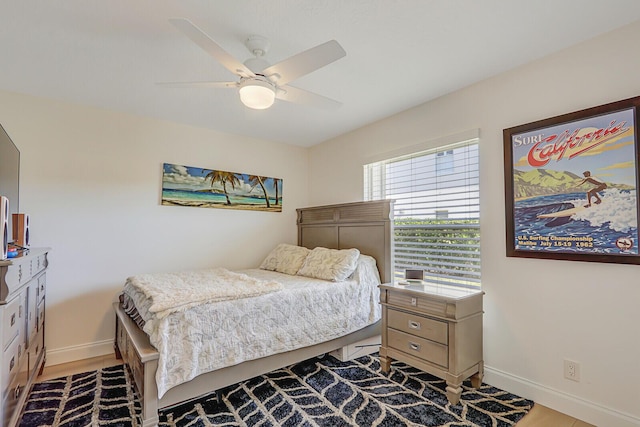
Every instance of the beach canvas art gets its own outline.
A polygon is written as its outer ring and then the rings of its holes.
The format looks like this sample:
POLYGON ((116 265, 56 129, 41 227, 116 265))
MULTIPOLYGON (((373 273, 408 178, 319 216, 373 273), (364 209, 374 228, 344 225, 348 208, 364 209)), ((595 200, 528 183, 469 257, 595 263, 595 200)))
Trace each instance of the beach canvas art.
POLYGON ((204 168, 164 163, 163 168, 162 191, 162 205, 233 209, 278 212, 282 211, 283 190, 283 181, 279 178, 209 169, 204 168))

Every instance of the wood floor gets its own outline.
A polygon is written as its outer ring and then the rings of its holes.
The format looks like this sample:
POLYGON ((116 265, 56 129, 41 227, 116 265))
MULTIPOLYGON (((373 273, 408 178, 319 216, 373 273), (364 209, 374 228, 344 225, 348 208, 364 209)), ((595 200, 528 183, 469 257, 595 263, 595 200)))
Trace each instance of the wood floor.
MULTIPOLYGON (((517 425, 517 427, 538 427, 542 426, 565 427, 596 427, 592 425, 576 419, 538 404, 536 404, 529 414, 522 419, 517 425)), ((113 354, 75 362, 45 367, 42 375, 37 378, 38 382, 59 377, 103 368, 116 365, 123 362, 117 359, 113 354)))

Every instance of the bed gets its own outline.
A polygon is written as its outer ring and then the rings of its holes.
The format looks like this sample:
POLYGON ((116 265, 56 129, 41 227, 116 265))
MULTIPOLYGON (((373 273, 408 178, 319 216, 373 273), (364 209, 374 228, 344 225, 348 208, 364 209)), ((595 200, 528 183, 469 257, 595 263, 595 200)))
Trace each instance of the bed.
MULTIPOLYGON (((120 303, 113 303, 116 314, 116 333, 115 346, 116 356, 123 359, 129 368, 142 406, 142 426, 152 426, 158 424, 158 409, 168 407, 270 371, 322 354, 346 349, 380 334, 380 322, 364 323, 355 330, 346 329, 333 335, 326 334, 321 342, 308 342, 300 336, 295 338, 296 348, 270 349, 259 357, 237 363, 231 360, 212 358, 212 370, 198 374, 193 378, 175 385, 155 382, 158 374, 163 379, 164 367, 159 365, 160 355, 167 351, 159 345, 160 351, 151 344, 151 339, 127 313, 120 303)), ((306 248, 357 249, 361 255, 357 271, 365 270, 373 264, 382 283, 389 282, 391 278, 391 244, 392 238, 391 201, 373 201, 303 208, 297 210, 298 246, 306 248)), ((260 304, 273 305, 273 299, 285 294, 268 292, 263 295, 243 300, 245 304, 260 304)), ((272 271, 245 270, 238 273, 266 281, 277 278, 272 271)), ((313 279, 302 284, 288 284, 283 280, 284 286, 300 286, 303 293, 305 286, 314 286, 313 279)), ((369 297, 365 296, 361 304, 366 304, 369 297)), ((340 331, 340 324, 334 327, 340 331)), ((230 349, 224 353, 234 353, 230 349)), ((282 341, 279 337, 273 342, 282 341)))

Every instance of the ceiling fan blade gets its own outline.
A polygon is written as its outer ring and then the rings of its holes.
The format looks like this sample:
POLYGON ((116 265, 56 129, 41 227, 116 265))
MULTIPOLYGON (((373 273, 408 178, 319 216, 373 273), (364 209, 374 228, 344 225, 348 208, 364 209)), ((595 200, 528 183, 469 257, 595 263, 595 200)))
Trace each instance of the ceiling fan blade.
POLYGON ((216 88, 225 88, 238 87, 238 82, 218 82, 203 81, 199 82, 159 82, 155 84, 167 87, 183 87, 216 88))
POLYGON ((310 106, 327 110, 337 110, 342 104, 341 102, 298 88, 291 86, 280 86, 276 93, 276 98, 286 101, 310 106))
POLYGON ((254 73, 247 68, 243 63, 239 61, 228 53, 204 32, 190 21, 183 18, 173 18, 168 21, 200 47, 213 57, 232 73, 245 77, 253 77, 254 73))
POLYGON ((337 41, 333 40, 302 52, 269 67, 263 70, 262 74, 269 78, 280 86, 284 85, 302 76, 312 72, 337 60, 345 56, 346 52, 337 41))

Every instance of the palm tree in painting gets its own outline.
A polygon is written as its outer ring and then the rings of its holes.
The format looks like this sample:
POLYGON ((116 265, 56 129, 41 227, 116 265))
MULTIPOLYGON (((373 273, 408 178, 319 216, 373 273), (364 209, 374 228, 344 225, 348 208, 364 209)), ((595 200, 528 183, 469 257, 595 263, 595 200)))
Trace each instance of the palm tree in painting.
POLYGON ((256 185, 260 185, 261 188, 263 192, 266 203, 266 207, 268 208, 270 207, 270 203, 268 195, 266 189, 264 185, 264 181, 268 178, 265 177, 253 175, 249 175, 248 177, 249 183, 252 187, 252 190, 256 185))
POLYGON ((234 190, 236 185, 240 185, 240 182, 235 173, 222 171, 218 171, 212 170, 206 175, 204 179, 205 181, 209 179, 211 180, 211 187, 213 187, 216 182, 220 182, 222 185, 224 193, 226 197, 227 205, 231 205, 228 193, 226 188, 226 184, 229 183, 234 190))
POLYGON ((280 180, 279 178, 272 178, 275 191, 275 205, 277 206, 279 203, 278 184, 280 180))

